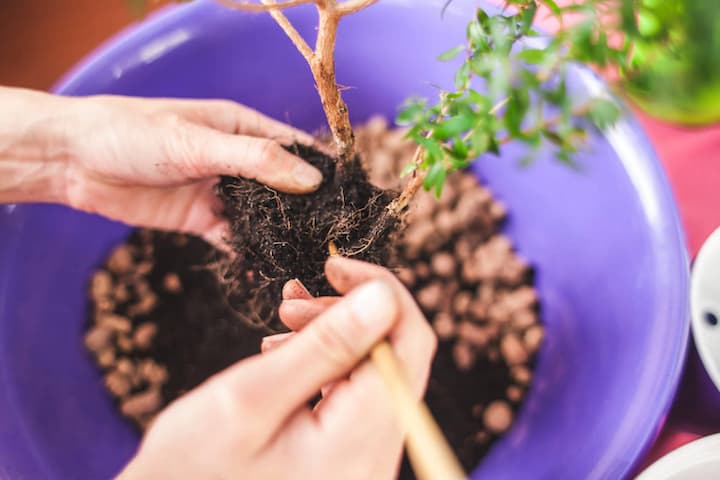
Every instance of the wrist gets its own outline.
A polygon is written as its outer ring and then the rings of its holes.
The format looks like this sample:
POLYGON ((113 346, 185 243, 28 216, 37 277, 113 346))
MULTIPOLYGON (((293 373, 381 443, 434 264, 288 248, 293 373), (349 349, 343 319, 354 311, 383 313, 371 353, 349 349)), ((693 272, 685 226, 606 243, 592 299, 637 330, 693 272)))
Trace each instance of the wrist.
POLYGON ((68 160, 68 105, 75 100, 24 89, 0 87, 0 202, 63 202, 65 195, 65 173, 68 160))

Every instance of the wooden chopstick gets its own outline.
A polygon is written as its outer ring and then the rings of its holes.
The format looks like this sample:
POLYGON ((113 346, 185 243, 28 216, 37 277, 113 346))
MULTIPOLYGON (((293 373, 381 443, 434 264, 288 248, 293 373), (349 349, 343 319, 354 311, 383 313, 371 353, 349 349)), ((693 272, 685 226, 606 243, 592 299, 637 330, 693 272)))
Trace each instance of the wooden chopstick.
POLYGON ((391 392, 396 411, 406 432, 406 438, 405 443, 409 459, 417 478, 421 480, 462 480, 466 478, 464 471, 426 405, 415 397, 409 386, 390 344, 386 341, 382 341, 371 350, 370 357, 372 362, 380 372, 391 392))
MULTIPOLYGON (((391 393, 396 412, 406 433, 405 444, 409 459, 418 480, 465 480, 466 476, 459 462, 427 406, 423 401, 417 399, 408 384, 407 380, 389 343, 386 339, 374 346, 370 353, 370 359, 379 371, 391 393)), ((339 256, 339 252, 334 242, 329 242, 328 247, 330 256, 339 256)))

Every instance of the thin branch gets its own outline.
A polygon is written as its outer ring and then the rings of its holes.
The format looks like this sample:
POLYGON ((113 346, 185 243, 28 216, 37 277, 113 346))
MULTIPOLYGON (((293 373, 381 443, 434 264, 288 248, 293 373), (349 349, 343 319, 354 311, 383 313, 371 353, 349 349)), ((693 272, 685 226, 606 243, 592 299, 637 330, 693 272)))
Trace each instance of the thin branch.
POLYGON ((368 7, 377 2, 379 0, 348 0, 344 2, 339 4, 338 4, 335 10, 341 17, 346 15, 355 13, 368 7))
POLYGON ((258 12, 264 12, 290 8, 306 4, 316 3, 316 0, 289 0, 279 3, 270 3, 263 1, 263 4, 243 2, 239 2, 232 0, 216 0, 217 2, 226 7, 245 11, 258 12))
POLYGON ((412 177, 399 196, 394 199, 387 207, 387 209, 393 216, 398 217, 405 209, 424 182, 425 172, 419 169, 423 161, 424 153, 424 147, 418 146, 415 150, 411 164, 415 166, 416 169, 412 177))
POLYGON ((325 5, 318 4, 319 20, 315 51, 315 61, 310 63, 311 68, 321 100, 338 152, 341 162, 348 160, 354 153, 354 136, 350 122, 348 110, 336 81, 334 54, 338 24, 341 17, 336 10, 341 6, 333 0, 329 0, 325 5))
POLYGON ((336 82, 334 54, 338 23, 344 15, 354 13, 375 3, 378 0, 348 0, 342 3, 337 0, 284 0, 280 2, 273 0, 260 0, 262 4, 231 0, 216 0, 231 8, 250 11, 268 11, 300 52, 310 66, 335 143, 342 163, 354 155, 354 138, 347 107, 343 100, 339 87, 336 82), (309 3, 315 4, 319 14, 318 32, 314 51, 305 41, 281 10, 309 3))
MULTIPOLYGON (((280 26, 298 50, 306 60, 308 64, 312 64, 315 58, 315 54, 306 42, 284 14, 278 9, 272 9, 269 12, 278 25, 280 26)), ((267 7, 279 6, 282 4, 276 4, 274 0, 261 0, 266 8, 267 7)), ((305 1, 302 3, 317 3, 311 0, 312 1, 305 1)))

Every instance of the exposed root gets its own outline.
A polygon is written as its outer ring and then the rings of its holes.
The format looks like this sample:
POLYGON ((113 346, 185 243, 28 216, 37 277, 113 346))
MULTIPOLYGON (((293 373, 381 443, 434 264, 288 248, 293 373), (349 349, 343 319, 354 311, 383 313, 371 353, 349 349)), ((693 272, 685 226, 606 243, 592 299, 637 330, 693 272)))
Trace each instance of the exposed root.
POLYGON ((333 159, 306 147, 295 146, 297 153, 322 171, 325 179, 319 190, 309 195, 290 195, 277 192, 254 181, 235 177, 223 177, 219 186, 219 192, 231 225, 231 247, 237 253, 225 275, 230 302, 236 310, 252 324, 263 323, 278 331, 282 328, 277 317, 277 306, 281 298, 282 285, 289 280, 299 278, 313 295, 335 294, 324 278, 324 265, 332 244, 339 255, 357 258, 386 266, 392 257, 393 236, 401 224, 399 217, 390 214, 387 208, 397 193, 384 191, 371 185, 358 157, 345 162, 337 169, 333 159))

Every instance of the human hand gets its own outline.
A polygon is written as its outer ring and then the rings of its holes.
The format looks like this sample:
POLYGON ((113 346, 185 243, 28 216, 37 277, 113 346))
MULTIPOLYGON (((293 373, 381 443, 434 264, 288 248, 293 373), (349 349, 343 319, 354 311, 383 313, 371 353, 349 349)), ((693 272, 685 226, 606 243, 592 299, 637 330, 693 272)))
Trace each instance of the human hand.
POLYGON ((264 479, 289 478, 387 479, 396 476, 403 444, 403 433, 396 420, 389 392, 373 365, 364 360, 371 347, 384 338, 388 338, 418 399, 424 392, 436 343, 434 335, 411 296, 391 273, 380 267, 349 259, 333 258, 326 263, 327 279, 345 297, 329 300, 296 299, 283 301, 283 317, 303 323, 303 328, 263 354, 240 362, 212 378, 168 407, 150 428, 137 455, 119 478, 127 480, 138 478, 260 478, 264 479), (333 387, 312 411, 306 404, 321 388, 332 383, 333 387), (319 312, 311 321, 307 315, 311 310, 319 312))
POLYGON ((218 236, 224 221, 216 215, 219 208, 213 189, 219 175, 239 175, 257 180, 279 190, 291 193, 307 193, 317 188, 322 180, 320 172, 284 150, 280 145, 294 143, 314 144, 311 136, 241 105, 229 101, 156 99, 104 96, 81 98, 58 97, 20 89, 0 88, 0 104, 4 110, 0 115, 0 173, 6 174, 6 180, 0 180, 0 201, 47 201, 63 203, 84 211, 93 212, 134 225, 191 232, 209 237, 218 236))

